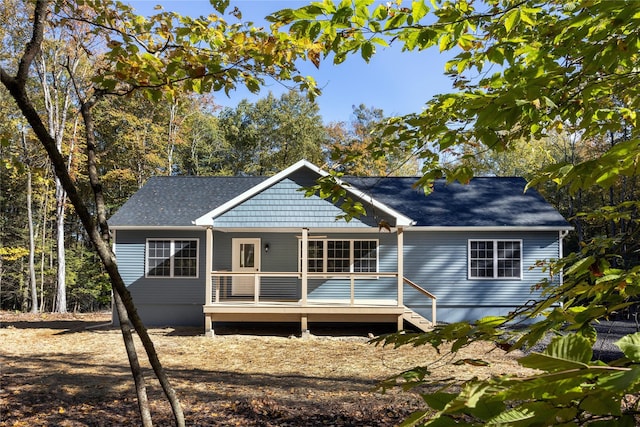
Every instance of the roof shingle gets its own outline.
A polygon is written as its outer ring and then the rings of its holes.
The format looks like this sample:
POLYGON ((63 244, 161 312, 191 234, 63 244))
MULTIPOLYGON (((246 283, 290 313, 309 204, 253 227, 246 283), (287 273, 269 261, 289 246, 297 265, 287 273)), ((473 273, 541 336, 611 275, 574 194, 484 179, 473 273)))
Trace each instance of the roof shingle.
MULTIPOLYGON (((416 221, 415 226, 436 227, 544 227, 570 228, 568 222, 533 188, 524 193, 526 182, 521 178, 483 177, 471 179, 470 184, 450 183, 440 180, 435 183, 433 192, 427 196, 421 190, 413 189, 416 177, 348 177, 343 180, 369 195, 378 201, 416 221)), ((153 177, 109 219, 111 225, 117 227, 173 227, 192 226, 194 220, 264 181, 268 177, 153 177)))

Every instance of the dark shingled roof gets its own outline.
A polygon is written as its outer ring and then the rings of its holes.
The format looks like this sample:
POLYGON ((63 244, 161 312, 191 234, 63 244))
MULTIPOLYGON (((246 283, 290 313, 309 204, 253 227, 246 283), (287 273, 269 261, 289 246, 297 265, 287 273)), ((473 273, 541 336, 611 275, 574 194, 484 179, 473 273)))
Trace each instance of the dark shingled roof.
MULTIPOLYGON (((415 177, 361 178, 349 177, 344 180, 377 200, 416 221, 416 226, 453 227, 471 227, 475 226, 498 227, 504 226, 521 227, 548 227, 571 228, 567 221, 533 189, 524 192, 525 180, 521 178, 485 177, 473 178, 469 184, 447 183, 441 180, 436 182, 433 193, 427 196, 420 190, 414 189, 415 177)), ((193 221, 267 179, 267 177, 156 177, 149 180, 146 185, 131 197, 109 221, 112 226, 191 226, 193 221)))
POLYGON ((153 177, 124 204, 109 220, 110 226, 193 226, 192 221, 264 181, 268 177, 196 177, 192 176, 172 177, 153 177))
POLYGON ((524 191, 527 182, 522 178, 506 177, 478 177, 463 185, 457 182, 448 184, 443 180, 437 180, 434 184, 433 192, 426 197, 422 190, 412 188, 416 181, 416 177, 400 177, 380 178, 369 177, 365 178, 345 178, 345 180, 360 190, 371 195, 376 200, 400 212, 416 221, 416 226, 453 227, 485 226, 490 227, 510 226, 517 227, 549 227, 570 228, 569 224, 556 209, 551 206, 535 189, 524 191))

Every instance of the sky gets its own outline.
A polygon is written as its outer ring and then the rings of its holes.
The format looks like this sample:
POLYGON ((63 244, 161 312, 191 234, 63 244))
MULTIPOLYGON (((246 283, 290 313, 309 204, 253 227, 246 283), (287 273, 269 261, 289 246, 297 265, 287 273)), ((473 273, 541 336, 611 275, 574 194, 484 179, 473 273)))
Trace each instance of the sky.
MULTIPOLYGON (((378 108, 383 110, 386 116, 400 115, 422 111, 426 102, 436 94, 451 91, 451 81, 444 74, 444 66, 447 58, 434 49, 421 52, 401 52, 401 48, 393 46, 389 48, 378 47, 376 53, 367 64, 358 54, 349 56, 347 60, 340 65, 334 66, 331 61, 323 61, 317 70, 309 61, 300 65, 303 74, 312 76, 324 93, 316 100, 325 124, 338 121, 348 122, 352 116, 353 107, 362 104, 370 108, 378 108)), ((294 0, 231 0, 230 11, 236 5, 242 12, 243 20, 260 24, 265 22, 263 18, 270 13, 281 9, 301 7, 310 2, 294 0)), ((193 16, 207 15, 213 10, 208 0, 163 1, 159 0, 134 0, 128 2, 141 14, 146 15, 154 13, 154 6, 160 4, 165 10, 193 16)), ((265 81, 266 85, 257 96, 244 89, 240 89, 227 96, 223 93, 215 93, 214 102, 225 107, 235 107, 243 98, 254 102, 272 92, 277 96, 288 90, 274 81, 265 81)), ((235 22, 229 17, 228 22, 235 22)))

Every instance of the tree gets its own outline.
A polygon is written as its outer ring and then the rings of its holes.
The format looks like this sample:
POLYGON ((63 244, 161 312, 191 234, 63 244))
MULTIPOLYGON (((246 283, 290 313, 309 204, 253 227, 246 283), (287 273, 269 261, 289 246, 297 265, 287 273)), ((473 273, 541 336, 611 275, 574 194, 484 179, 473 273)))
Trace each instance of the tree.
POLYGON ((235 109, 229 108, 223 110, 218 117, 218 125, 224 141, 223 146, 228 150, 226 163, 231 174, 264 175, 272 175, 303 158, 313 162, 319 162, 322 156, 321 148, 326 140, 326 134, 317 104, 305 98, 299 92, 291 91, 278 98, 271 94, 253 104, 245 100, 241 101, 235 109))
MULTIPOLYGON (((340 2, 323 1, 295 10, 283 10, 272 15, 273 29, 296 40, 304 40, 316 55, 332 56, 336 64, 357 52, 367 61, 379 46, 396 44, 409 51, 436 49, 456 53, 444 70, 453 80, 456 92, 435 96, 422 112, 392 119, 383 132, 396 136, 396 143, 418 150, 425 168, 419 182, 428 192, 433 179, 442 177, 467 182, 474 172, 465 161, 442 162, 443 154, 462 157, 478 151, 508 152, 520 141, 533 141, 565 131, 581 145, 609 140, 613 142, 593 156, 557 162, 545 168, 529 185, 552 184, 574 197, 584 193, 610 192, 636 179, 640 148, 638 112, 640 108, 639 40, 640 4, 636 2, 493 0, 476 4, 464 0, 432 2, 433 12, 424 1, 413 1, 410 7, 391 3, 375 6, 368 0, 340 2)), ((640 392, 640 334, 626 335, 617 344, 626 357, 608 363, 591 360, 596 332, 592 323, 637 305, 640 294, 640 269, 637 258, 639 224, 637 199, 608 198, 611 205, 591 212, 577 213, 587 220, 608 223, 607 235, 589 238, 563 260, 539 261, 553 275, 565 274, 562 284, 550 279, 539 284, 545 298, 509 316, 441 326, 430 333, 395 335, 381 341, 392 345, 429 344, 439 349, 444 342, 452 343, 453 352, 476 339, 491 340, 510 350, 532 346, 549 332, 560 334, 540 353, 532 353, 518 360, 524 366, 539 369, 543 374, 524 378, 497 378, 467 381, 458 389, 438 383, 438 391, 422 395, 429 409, 413 414, 404 425, 555 425, 637 425, 636 405, 627 398, 640 392), (517 322, 521 315, 535 322, 519 332, 502 329, 517 322)), ((429 382, 427 367, 413 369, 388 383, 410 388, 429 382)))
MULTIPOLYGON (((153 369, 171 405, 177 425, 185 425, 184 416, 175 392, 169 383, 151 340, 138 315, 130 295, 119 273, 109 242, 110 237, 106 214, 106 204, 98 168, 96 131, 92 110, 101 97, 107 95, 128 95, 140 90, 156 102, 163 98, 172 100, 183 91, 231 90, 238 84, 243 84, 255 91, 265 76, 294 81, 299 86, 313 90, 313 81, 299 76, 293 63, 302 51, 298 45, 272 38, 266 33, 251 26, 229 25, 219 16, 195 19, 162 12, 148 19, 137 16, 125 5, 102 1, 56 2, 37 0, 31 15, 31 33, 16 61, 5 61, 6 52, 0 53, 0 79, 50 158, 55 171, 111 281, 124 339, 138 394, 138 401, 143 425, 152 425, 142 373, 135 354, 130 325, 134 328, 141 340, 153 369), (93 201, 83 198, 52 133, 35 107, 30 91, 33 64, 43 47, 46 21, 53 17, 54 25, 66 26, 81 22, 89 24, 97 34, 106 39, 106 50, 90 86, 76 80, 72 67, 64 67, 73 83, 78 107, 84 124, 85 146, 89 184, 93 194, 93 201)), ((213 3, 221 13, 227 2, 213 3)))
POLYGON ((417 164, 411 150, 405 150, 403 146, 393 146, 393 138, 383 133, 385 118, 384 113, 381 109, 373 108, 361 104, 357 106, 352 106, 353 112, 352 118, 349 124, 341 123, 334 123, 329 126, 330 141, 327 148, 334 163, 334 167, 344 173, 358 176, 415 175, 417 171, 417 164))

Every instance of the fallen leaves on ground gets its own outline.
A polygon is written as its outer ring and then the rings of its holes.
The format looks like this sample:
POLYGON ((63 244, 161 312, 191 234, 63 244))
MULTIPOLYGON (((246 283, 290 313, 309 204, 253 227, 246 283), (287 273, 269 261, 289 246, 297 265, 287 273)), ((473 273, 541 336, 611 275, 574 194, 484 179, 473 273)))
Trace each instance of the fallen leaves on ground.
MULTIPOLYGON (((460 379, 523 371, 515 362, 515 357, 486 344, 472 347, 457 355, 457 359, 490 361, 490 365, 467 363, 456 366, 443 360, 430 347, 385 348, 368 344, 366 336, 316 337, 306 338, 237 334, 204 338, 198 329, 165 328, 149 330, 161 360, 182 403, 188 426, 394 426, 421 406, 421 399, 415 394, 393 391, 382 394, 373 391, 377 382, 416 365, 430 365, 435 379, 454 377, 460 379)), ((84 315, 18 314, 2 312, 0 316, 0 367, 0 426, 136 426, 140 424, 132 379, 119 329, 109 326, 109 313, 84 315)), ((159 426, 174 425, 170 409, 146 361, 142 346, 137 342, 138 354, 145 371, 154 424, 159 426)))

